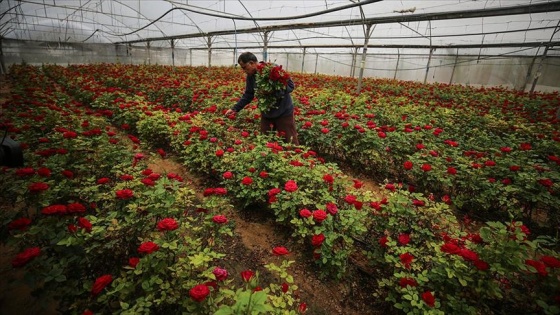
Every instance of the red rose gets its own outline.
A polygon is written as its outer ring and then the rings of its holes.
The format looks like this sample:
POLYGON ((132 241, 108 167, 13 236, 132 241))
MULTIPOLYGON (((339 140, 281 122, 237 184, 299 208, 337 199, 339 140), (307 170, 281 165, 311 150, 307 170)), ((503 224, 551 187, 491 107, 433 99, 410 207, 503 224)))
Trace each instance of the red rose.
POLYGON ((431 170, 431 165, 429 164, 423 164, 421 168, 424 172, 427 172, 431 170))
POLYGON ((100 277, 96 279, 92 287, 91 294, 94 296, 98 295, 103 289, 113 281, 112 275, 108 274, 106 275, 100 276, 100 277))
POLYGON ((525 151, 526 150, 531 150, 532 148, 531 144, 529 143, 521 143, 520 145, 520 149, 525 151))
POLYGON ((302 301, 298 307, 298 312, 301 314, 305 313, 307 309, 307 307, 306 303, 303 303, 302 301))
POLYGON ((422 293, 422 298, 425 303, 430 307, 434 307, 435 305, 435 298, 433 295, 430 291, 425 291, 427 292, 422 293))
POLYGON ((46 207, 41 210, 41 214, 48 215, 62 214, 66 214, 67 212, 67 206, 65 205, 51 205, 46 207))
POLYGON ((490 160, 484 162, 485 166, 490 167, 492 167, 496 165, 496 163, 494 161, 490 160))
POLYGON ((253 182, 252 178, 247 176, 242 179, 242 184, 247 186, 252 184, 253 182))
POLYGON ((282 290, 283 293, 287 293, 289 289, 289 285, 288 284, 284 282, 281 286, 282 290))
POLYGON ((418 285, 414 278, 402 278, 399 280, 399 284, 402 288, 406 288, 408 286, 415 287, 418 285))
POLYGON ((548 179, 539 179, 538 182, 540 184, 543 186, 547 187, 548 188, 552 187, 554 183, 553 182, 552 180, 547 178, 548 179))
POLYGON ((548 275, 545 264, 544 263, 540 261, 530 260, 526 260, 526 264, 536 269, 536 272, 543 277, 548 275))
POLYGON ((394 192, 396 188, 394 184, 390 183, 389 183, 385 185, 385 189, 389 190, 394 192))
POLYGON ((229 179, 233 178, 233 173, 229 171, 225 172, 224 172, 222 176, 223 176, 224 179, 229 179))
POLYGON ((221 269, 223 268, 216 267, 213 271, 213 273, 218 281, 222 281, 226 279, 228 277, 228 273, 226 269, 221 269))
POLYGON ((451 175, 455 175, 457 174, 457 170, 456 169, 452 167, 448 167, 447 172, 447 173, 451 175))
POLYGON ((209 287, 203 284, 199 284, 189 290, 189 295, 194 301, 198 302, 202 302, 210 293, 209 287))
POLYGON ((213 222, 217 224, 224 224, 228 222, 228 220, 226 216, 222 215, 217 215, 212 218, 213 222))
POLYGON ((413 168, 413 163, 410 161, 406 161, 405 163, 404 161, 404 166, 405 170, 409 170, 413 168))
POLYGON ((10 230, 19 230, 21 231, 26 229, 31 223, 31 219, 23 217, 14 220, 9 223, 8 228, 10 230))
POLYGON ((227 193, 227 189, 222 187, 218 187, 214 189, 214 194, 219 195, 226 195, 227 193))
POLYGON ((473 262, 473 263, 478 270, 484 271, 488 269, 489 269, 489 264, 486 262, 481 260, 477 260, 473 262))
POLYGON ((461 249, 457 254, 467 261, 469 261, 473 262, 478 260, 479 259, 477 253, 471 250, 464 248, 465 249, 461 249))
POLYGON ((135 178, 131 175, 127 174, 124 174, 120 176, 120 179, 124 181, 129 181, 134 179, 135 178))
POLYGON ((288 180, 285 184, 285 185, 284 189, 289 192, 293 192, 297 190, 298 188, 297 183, 293 180, 288 180))
POLYGON ((67 205, 67 212, 70 213, 83 213, 86 211, 86 207, 79 203, 71 203, 67 205))
POLYGON ((158 250, 159 250, 159 246, 155 243, 150 241, 142 243, 139 247, 138 250, 139 253, 150 254, 158 250))
POLYGON ((157 227, 159 231, 170 231, 174 230, 178 228, 178 224, 176 220, 172 218, 164 218, 157 223, 157 227))
POLYGON ((560 268, 560 260, 552 256, 542 256, 540 260, 547 266, 550 268, 560 268))
POLYGON ((281 191, 281 189, 277 188, 273 188, 268 191, 268 195, 269 197, 274 196, 280 193, 281 191))
POLYGON ((411 263, 415 257, 411 254, 407 252, 400 255, 399 256, 401 263, 403 263, 407 269, 409 268, 411 263))
POLYGON ((315 235, 314 236, 313 234, 311 242, 312 246, 316 247, 320 247, 324 241, 325 239, 325 237, 323 233, 315 235))
POLYGON ((26 249, 22 252, 16 255, 16 256, 12 261, 12 265, 14 268, 21 267, 25 265, 34 258, 40 255, 42 250, 38 247, 32 247, 26 249))
POLYGON ((314 210, 312 214, 315 222, 320 223, 326 219, 327 217, 327 213, 323 210, 314 210))
POLYGON ((344 199, 347 203, 352 204, 354 204, 356 202, 357 198, 356 196, 350 195, 346 195, 344 199))
POLYGON ((289 251, 284 247, 280 247, 282 246, 273 248, 272 252, 274 256, 281 256, 289 254, 289 251))
POLYGON ((403 233, 398 236, 398 240, 401 245, 407 245, 410 241, 410 235, 408 234, 403 233))
POLYGON ((312 217, 312 214, 310 210, 306 209, 301 209, 299 213, 301 217, 306 218, 310 217, 311 215, 312 217))
POLYGON ((15 174, 20 177, 22 177, 31 176, 35 174, 35 170, 32 168, 26 167, 28 168, 23 168, 16 170, 15 174))
POLYGON ((151 179, 149 178, 145 178, 140 181, 146 186, 152 187, 155 186, 155 182, 151 179))
POLYGON ((443 252, 451 254, 458 254, 460 250, 460 249, 456 244, 452 243, 447 243, 443 245, 440 248, 442 252, 443 252))
POLYGON ((106 177, 102 177, 104 178, 101 178, 97 180, 97 184, 100 185, 106 184, 110 182, 110 179, 106 177))
POLYGON ((218 149, 215 153, 216 156, 218 157, 222 157, 224 154, 224 150, 220 149, 218 149))
POLYGON ((118 199, 125 200, 130 199, 134 196, 134 192, 132 190, 128 189, 122 189, 124 190, 120 190, 116 191, 116 198, 118 199))
POLYGON ((51 170, 47 168, 43 167, 37 170, 37 174, 42 177, 50 177, 51 175, 51 170))
POLYGON ((269 174, 265 171, 261 171, 259 174, 259 177, 264 178, 268 178, 269 174))
POLYGON ((88 232, 91 232, 92 228, 92 225, 90 221, 85 218, 81 217, 79 218, 78 219, 78 226, 84 229, 88 232))
POLYGON ((254 272, 250 270, 246 270, 241 272, 242 279, 246 282, 249 282, 252 278, 254 276, 254 272))
POLYGON ((40 193, 49 189, 49 185, 45 183, 41 182, 36 182, 38 183, 33 183, 28 186, 28 188, 30 192, 35 194, 40 193))
POLYGON ((72 224, 68 224, 67 228, 70 233, 76 233, 78 229, 78 227, 76 225, 72 224))
POLYGON ((386 248, 387 246, 388 241, 388 237, 386 236, 384 236, 379 239, 379 243, 381 247, 386 248))
POLYGON ((328 183, 332 183, 331 184, 335 181, 334 180, 333 176, 329 174, 325 174, 323 177, 323 180, 328 183))
POLYGON ((328 213, 332 215, 336 215, 338 211, 337 205, 333 203, 330 202, 326 204, 326 209, 328 213))
POLYGON ((425 202, 421 200, 416 199, 414 200, 413 201, 413 205, 420 207, 425 205, 425 202))
POLYGON ((509 147, 501 147, 500 150, 501 151, 505 153, 511 152, 513 150, 509 147))
POLYGON ((138 264, 140 260, 140 258, 136 257, 132 257, 130 258, 129 258, 128 262, 130 267, 135 268, 138 264))
POLYGON ((513 165, 509 167, 510 171, 511 171, 515 172, 520 170, 521 168, 522 167, 515 165, 513 165))

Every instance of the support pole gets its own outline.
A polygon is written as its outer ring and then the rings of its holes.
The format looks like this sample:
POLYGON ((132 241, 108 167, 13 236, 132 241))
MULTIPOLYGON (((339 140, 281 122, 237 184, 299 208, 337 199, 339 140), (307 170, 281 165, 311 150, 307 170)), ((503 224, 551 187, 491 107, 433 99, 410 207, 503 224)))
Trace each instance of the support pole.
POLYGON ((263 40, 263 60, 264 62, 268 62, 268 43, 269 37, 268 39, 269 31, 265 31, 264 33, 263 40))
POLYGON ((360 67, 360 71, 359 75, 357 88, 356 93, 358 94, 361 92, 363 75, 365 67, 366 58, 367 52, 367 48, 370 36, 371 36, 371 32, 372 24, 367 24, 367 27, 365 31, 365 36, 363 49, 361 62, 360 67))
POLYGON ((449 82, 450 86, 452 84, 453 80, 454 74, 456 67, 458 59, 458 54, 459 56, 458 52, 459 50, 457 47, 457 50, 455 58, 455 62, 454 62, 452 71, 451 76, 449 82))
POLYGON ((301 72, 304 73, 304 68, 306 53, 306 47, 304 47, 303 50, 303 54, 301 68, 301 72))
POLYGON ((427 78, 431 61, 433 50, 432 45, 431 26, 431 20, 428 20, 429 30, 430 35, 429 36, 430 47, 429 58, 427 63, 425 75, 423 84, 424 83, 425 85, 427 81, 427 78))
POLYGON ((430 48, 429 56, 426 68, 425 75, 423 83, 426 84, 431 61, 433 52, 435 50, 434 48, 430 48))
POLYGON ((352 78, 355 77, 356 64, 357 60, 358 50, 360 48, 356 47, 355 46, 352 56, 351 72, 350 75, 352 78))
POLYGON ((212 66, 212 62, 211 58, 212 54, 212 37, 210 36, 207 37, 208 55, 208 67, 210 67, 212 66))
POLYGON ((152 64, 151 63, 151 56, 150 45, 150 41, 147 42, 148 58, 148 65, 152 64))
POLYGON ((549 49, 549 48, 548 44, 545 48, 545 49, 542 56, 541 56, 539 64, 537 69, 534 75, 534 79, 530 90, 530 93, 534 93, 534 90, 537 84, 538 80, 541 75, 541 73, 542 65, 547 56, 547 53, 549 49))
POLYGON ((317 70, 318 58, 319 54, 317 52, 316 57, 315 67, 314 74, 318 73, 317 72, 317 70))
POLYGON ((174 39, 171 39, 171 50, 172 64, 173 68, 175 65, 175 52, 174 39))
POLYGON ((393 80, 396 80, 398 69, 400 58, 400 49, 397 48, 397 59, 394 75, 393 80))
POLYGON ((0 66, 1 72, 2 74, 6 74, 8 73, 5 64, 4 56, 3 51, 3 42, 1 36, 0 39, 0 66))
POLYGON ((533 69, 535 63, 537 58, 540 51, 540 47, 538 47, 536 52, 534 56, 531 61, 531 63, 529 66, 526 76, 525 81, 522 87, 518 87, 520 91, 524 91, 526 87, 529 83, 533 69))

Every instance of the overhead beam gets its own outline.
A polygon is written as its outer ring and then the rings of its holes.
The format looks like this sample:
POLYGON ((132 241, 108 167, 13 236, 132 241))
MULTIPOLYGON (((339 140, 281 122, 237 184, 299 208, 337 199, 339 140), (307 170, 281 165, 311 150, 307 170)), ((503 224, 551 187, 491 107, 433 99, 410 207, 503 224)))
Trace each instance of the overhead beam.
POLYGON ((404 23, 409 22, 459 19, 504 16, 524 14, 545 13, 560 11, 560 1, 501 8, 491 8, 475 10, 456 11, 446 12, 417 14, 361 19, 342 20, 310 23, 298 23, 269 26, 232 30, 203 33, 195 33, 162 37, 158 37, 136 40, 117 42, 114 44, 135 43, 149 41, 155 41, 175 39, 179 39, 196 38, 210 36, 218 36, 231 35, 243 33, 251 33, 267 31, 277 31, 299 29, 318 28, 370 24, 404 23))
MULTIPOLYGON (((504 48, 527 47, 538 47, 549 46, 551 47, 560 46, 560 41, 555 41, 551 42, 547 41, 541 42, 506 43, 471 44, 455 45, 410 45, 412 44, 402 45, 389 44, 391 45, 368 44, 366 48, 374 48, 415 49, 428 49, 432 48, 436 49, 477 48, 504 48)), ((342 49, 347 48, 363 48, 363 45, 273 45, 269 45, 268 49, 290 49, 313 48, 317 49, 338 48, 342 49)), ((262 48, 262 46, 245 46, 241 47, 237 47, 237 49, 253 49, 262 48)), ((234 47, 213 47, 213 49, 226 50, 234 49, 234 47)), ((194 50, 204 50, 208 48, 188 48, 194 50)))

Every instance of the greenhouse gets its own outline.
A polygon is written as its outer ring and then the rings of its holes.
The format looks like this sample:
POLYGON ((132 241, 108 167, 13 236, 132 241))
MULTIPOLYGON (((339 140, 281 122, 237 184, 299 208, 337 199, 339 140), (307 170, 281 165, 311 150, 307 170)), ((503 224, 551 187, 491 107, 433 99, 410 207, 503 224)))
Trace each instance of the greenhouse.
POLYGON ((263 61, 273 61, 283 65, 290 71, 357 77, 361 76, 432 82, 503 86, 521 90, 555 91, 558 87, 558 53, 560 4, 556 1, 515 0, 503 1, 393 1, 270 1, 128 1, 6 1, 1 2, 2 70, 14 63, 41 64, 45 63, 64 64, 100 63, 151 64, 182 66, 234 66, 240 51, 255 51, 263 61))
POLYGON ((494 314, 560 314, 560 1, 556 0, 122 0, 0 0, 0 222, 2 259, 0 279, 0 314, 494 314))

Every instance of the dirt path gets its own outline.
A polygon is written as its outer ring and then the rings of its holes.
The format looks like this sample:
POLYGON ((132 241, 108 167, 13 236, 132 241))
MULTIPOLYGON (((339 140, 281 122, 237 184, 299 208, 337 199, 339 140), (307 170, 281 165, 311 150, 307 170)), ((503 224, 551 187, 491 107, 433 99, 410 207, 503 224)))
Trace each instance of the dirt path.
MULTIPOLYGON (((290 270, 299 288, 300 299, 308 305, 308 314, 376 315, 387 313, 372 309, 372 283, 374 279, 369 278, 356 266, 350 266, 348 276, 340 281, 321 279, 313 261, 309 258, 304 257, 302 247, 291 239, 289 231, 279 225, 274 221, 273 214, 264 209, 244 209, 233 212, 231 219, 235 222, 235 235, 222 250, 227 256, 225 262, 231 270, 230 274, 237 274, 246 269, 261 270, 263 265, 270 262, 270 250, 276 246, 285 246, 292 251, 288 258, 295 261, 290 270)), ((179 174, 197 193, 198 198, 202 198, 202 191, 207 187, 202 179, 192 174, 181 164, 168 159, 152 158, 149 166, 154 172, 165 173, 173 172, 179 174)), ((364 182, 364 187, 374 191, 379 191, 378 185, 364 178, 356 178, 364 182)))

